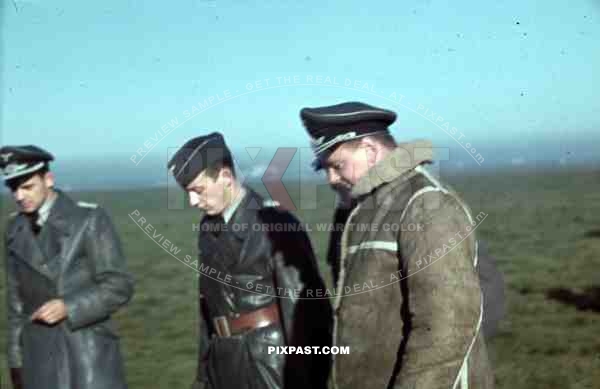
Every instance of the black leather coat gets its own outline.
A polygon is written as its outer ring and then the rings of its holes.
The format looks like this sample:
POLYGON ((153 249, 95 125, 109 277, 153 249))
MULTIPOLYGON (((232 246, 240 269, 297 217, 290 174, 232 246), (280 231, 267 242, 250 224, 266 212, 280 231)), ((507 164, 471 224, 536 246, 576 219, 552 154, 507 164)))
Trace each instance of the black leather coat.
POLYGON ((272 207, 265 207, 263 199, 249 188, 244 198, 222 232, 216 236, 204 226, 211 224, 211 216, 202 220, 198 243, 201 265, 231 276, 229 280, 204 274, 200 278, 200 333, 198 377, 194 386, 215 389, 228 389, 325 388, 330 366, 329 355, 281 355, 268 353, 268 346, 323 346, 331 344, 332 313, 328 299, 315 299, 317 289, 326 290, 320 275, 309 238, 295 218, 288 212, 272 207), (268 306, 273 303, 278 303, 281 323, 253 330, 229 337, 217 337, 213 325, 213 318, 217 316, 231 317, 268 306))
POLYGON ((25 389, 55 388, 68 389, 120 389, 127 388, 118 337, 111 323, 110 316, 130 299, 133 293, 133 281, 127 272, 119 239, 107 214, 102 208, 75 202, 58 190, 58 196, 38 237, 33 234, 29 220, 25 215, 19 214, 11 218, 6 233, 7 298, 8 322, 8 363, 11 368, 22 368, 25 389), (68 318, 55 325, 29 321, 30 315, 46 302, 54 298, 63 299, 67 307, 68 318))

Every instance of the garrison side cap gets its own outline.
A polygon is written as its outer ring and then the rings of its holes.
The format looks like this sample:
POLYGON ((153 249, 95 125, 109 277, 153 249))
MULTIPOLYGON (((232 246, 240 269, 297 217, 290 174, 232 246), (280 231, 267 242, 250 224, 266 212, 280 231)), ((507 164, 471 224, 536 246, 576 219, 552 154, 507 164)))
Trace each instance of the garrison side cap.
POLYGON ((231 160, 231 153, 225 142, 223 135, 218 132, 214 132, 207 135, 194 138, 186 142, 174 155, 167 164, 168 169, 170 170, 178 184, 185 189, 201 172, 219 162, 226 160, 231 160))

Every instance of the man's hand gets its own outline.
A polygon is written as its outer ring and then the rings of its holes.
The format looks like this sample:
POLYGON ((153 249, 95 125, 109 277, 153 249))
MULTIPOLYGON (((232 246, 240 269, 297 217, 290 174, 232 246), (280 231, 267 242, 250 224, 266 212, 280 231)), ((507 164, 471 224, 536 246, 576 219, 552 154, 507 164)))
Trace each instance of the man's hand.
POLYGON ((67 317, 67 308, 63 300, 58 299, 54 299, 47 302, 43 305, 35 312, 31 316, 30 320, 33 321, 38 320, 46 323, 52 325, 59 322, 63 320, 67 317))
POLYGON ((13 389, 23 389, 22 374, 22 369, 20 368, 10 368, 10 373, 12 384, 13 389))

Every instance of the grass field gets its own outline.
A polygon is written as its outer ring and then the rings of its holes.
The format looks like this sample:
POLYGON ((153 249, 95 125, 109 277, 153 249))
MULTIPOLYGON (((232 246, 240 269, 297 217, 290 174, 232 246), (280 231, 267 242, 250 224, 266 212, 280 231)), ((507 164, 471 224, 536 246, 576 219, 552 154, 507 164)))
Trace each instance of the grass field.
MULTIPOLYGON (((465 198, 475 213, 484 212, 489 215, 479 228, 479 238, 487 241, 506 278, 508 314, 499 334, 490 341, 489 349, 495 370, 497 387, 504 389, 551 389, 600 388, 600 314, 582 311, 545 298, 546 289, 557 287, 581 288, 600 283, 600 239, 586 236, 586 231, 600 228, 600 171, 565 171, 539 174, 500 173, 488 175, 446 178, 465 198)), ((130 269, 137 279, 136 294, 127 309, 117 315, 125 356, 130 388, 188 388, 194 374, 196 353, 197 290, 196 273, 163 250, 136 225, 128 215, 137 210, 155 229, 154 234, 162 234, 181 250, 177 257, 195 256, 196 234, 191 226, 198 221, 198 212, 190 209, 169 209, 167 190, 71 193, 78 200, 98 202, 109 210, 122 238, 130 269)), ((332 198, 327 188, 321 187, 317 196, 319 206, 296 213, 306 223, 330 222, 332 198)), ((0 348, 5 349, 4 269, 2 267, 0 287, 2 320, 0 330, 0 348)), ((325 233, 312 232, 311 237, 319 258, 325 257, 327 238, 325 233)), ((292 198, 297 199, 300 187, 288 185, 292 198)), ((2 210, 2 221, 12 207, 7 201, 2 210)), ((0 362, 4 374, 5 356, 2 352, 0 362)), ((328 281, 331 277, 323 264, 322 269, 328 281)))

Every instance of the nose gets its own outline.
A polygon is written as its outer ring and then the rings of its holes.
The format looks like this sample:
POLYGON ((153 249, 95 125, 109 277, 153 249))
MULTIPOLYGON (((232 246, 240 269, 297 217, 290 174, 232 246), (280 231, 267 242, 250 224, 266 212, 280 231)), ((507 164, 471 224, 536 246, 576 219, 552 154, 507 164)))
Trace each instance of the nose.
POLYGON ((16 201, 22 201, 24 198, 24 194, 22 190, 20 189, 16 189, 13 193, 13 195, 16 201))
POLYGON ((190 206, 195 207, 198 205, 199 201, 199 196, 197 193, 193 192, 188 192, 189 194, 189 202, 190 206))
POLYGON ((340 177, 335 170, 336 169, 330 168, 328 168, 327 171, 327 179, 330 185, 335 185, 340 182, 340 177))

